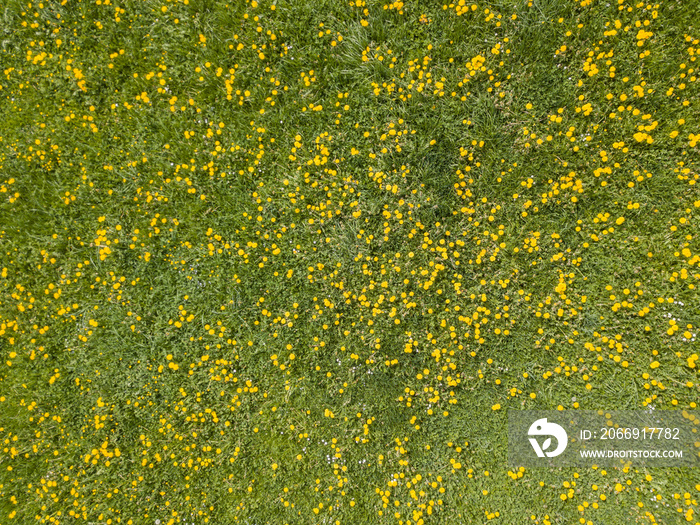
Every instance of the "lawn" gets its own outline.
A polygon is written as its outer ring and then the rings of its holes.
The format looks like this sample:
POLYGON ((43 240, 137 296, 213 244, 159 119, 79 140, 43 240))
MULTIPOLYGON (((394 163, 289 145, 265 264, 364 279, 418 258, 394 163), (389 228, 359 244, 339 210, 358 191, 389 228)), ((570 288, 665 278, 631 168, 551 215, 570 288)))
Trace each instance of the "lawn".
POLYGON ((697 410, 699 383, 700 269, 700 81, 700 21, 692 1, 564 0, 412 1, 386 0, 188 0, 4 0, 0 15, 0 522, 11 524, 426 524, 700 524, 700 470, 696 468, 513 468, 508 465, 507 421, 510 410, 697 410))

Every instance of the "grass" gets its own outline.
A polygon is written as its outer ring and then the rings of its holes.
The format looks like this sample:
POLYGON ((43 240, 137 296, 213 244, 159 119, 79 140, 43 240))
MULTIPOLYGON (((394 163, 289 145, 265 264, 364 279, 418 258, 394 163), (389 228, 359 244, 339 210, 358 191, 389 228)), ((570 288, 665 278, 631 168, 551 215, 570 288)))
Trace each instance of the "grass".
POLYGON ((698 249, 698 24, 690 2, 495 1, 470 4, 355 2, 84 1, 31 3, 10 0, 2 9, 0 40, 0 355, 0 521, 10 523, 369 523, 388 524, 473 523, 604 524, 697 522, 700 475, 693 468, 573 468, 512 470, 507 464, 507 411, 530 409, 697 409, 698 249))

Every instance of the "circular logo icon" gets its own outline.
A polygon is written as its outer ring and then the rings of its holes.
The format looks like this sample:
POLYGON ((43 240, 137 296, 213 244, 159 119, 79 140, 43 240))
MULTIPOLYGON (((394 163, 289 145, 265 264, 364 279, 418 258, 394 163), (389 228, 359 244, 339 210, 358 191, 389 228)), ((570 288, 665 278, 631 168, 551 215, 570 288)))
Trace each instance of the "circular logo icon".
POLYGON ((547 418, 542 418, 535 421, 528 430, 529 440, 538 457, 555 457, 563 453, 567 446, 568 438, 567 434, 563 427, 555 423, 547 421, 547 418), (552 442, 552 438, 556 439, 557 443, 556 447, 551 451, 552 442), (537 437, 546 437, 540 446, 537 437))

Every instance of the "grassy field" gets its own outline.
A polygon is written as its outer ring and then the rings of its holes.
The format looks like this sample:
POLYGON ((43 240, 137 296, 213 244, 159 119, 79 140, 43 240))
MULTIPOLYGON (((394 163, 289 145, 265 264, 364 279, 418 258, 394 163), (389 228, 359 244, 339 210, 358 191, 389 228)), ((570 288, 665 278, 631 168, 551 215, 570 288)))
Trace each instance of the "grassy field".
POLYGON ((559 524, 700 523, 699 469, 621 468, 508 469, 507 412, 528 409, 697 409, 700 255, 699 87, 700 21, 691 1, 569 0, 410 1, 370 0, 45 0, 41 3, 5 0, 0 9, 0 473, 0 523, 187 524, 559 524))

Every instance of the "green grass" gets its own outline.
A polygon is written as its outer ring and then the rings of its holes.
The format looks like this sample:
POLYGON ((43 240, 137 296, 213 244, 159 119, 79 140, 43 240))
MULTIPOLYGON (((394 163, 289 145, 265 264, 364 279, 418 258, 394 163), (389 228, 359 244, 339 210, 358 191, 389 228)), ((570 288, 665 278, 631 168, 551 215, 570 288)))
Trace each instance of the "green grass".
POLYGON ((465 6, 427 2, 232 2, 12 2, 0 11, 0 356, 0 521, 10 523, 371 523, 384 524, 477 523, 602 524, 698 522, 698 469, 630 467, 508 470, 507 411, 529 409, 697 409, 698 252, 700 96, 696 79, 700 33, 691 2, 495 1, 465 6))

